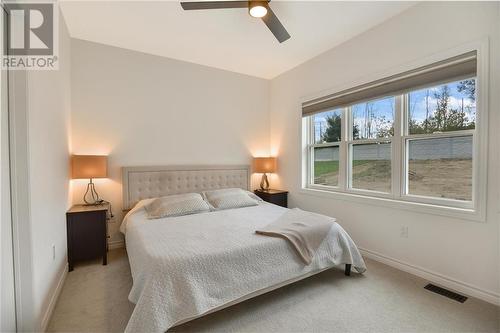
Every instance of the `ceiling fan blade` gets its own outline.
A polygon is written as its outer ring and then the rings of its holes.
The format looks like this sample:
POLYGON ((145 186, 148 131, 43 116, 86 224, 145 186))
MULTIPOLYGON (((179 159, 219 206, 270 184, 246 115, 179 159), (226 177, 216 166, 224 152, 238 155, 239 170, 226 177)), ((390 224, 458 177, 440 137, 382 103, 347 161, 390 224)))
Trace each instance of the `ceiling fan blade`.
POLYGON ((281 43, 289 39, 290 37, 289 33, 287 31, 274 13, 269 6, 267 6, 268 12, 266 13, 268 14, 261 18, 267 26, 271 31, 280 43, 281 43))
POLYGON ((180 2, 181 5, 184 10, 197 10, 214 9, 237 8, 248 8, 248 1, 200 1, 198 2, 180 2))

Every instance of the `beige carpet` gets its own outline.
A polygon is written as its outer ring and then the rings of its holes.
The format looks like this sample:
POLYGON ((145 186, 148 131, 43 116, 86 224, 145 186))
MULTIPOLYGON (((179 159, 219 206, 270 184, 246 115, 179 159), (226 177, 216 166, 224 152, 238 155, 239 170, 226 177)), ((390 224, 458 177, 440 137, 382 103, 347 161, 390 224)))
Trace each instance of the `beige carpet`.
MULTIPOLYGON (((172 329, 176 332, 402 332, 500 332, 499 307, 471 298, 462 304, 422 289, 427 282, 421 279, 373 261, 367 261, 368 270, 364 275, 354 274, 350 277, 345 277, 342 270, 330 270, 307 279, 172 329)), ((96 262, 76 265, 74 271, 69 273, 48 328, 51 332, 122 332, 134 307, 127 299, 131 284, 131 277, 125 250, 110 251, 108 267, 96 262)))

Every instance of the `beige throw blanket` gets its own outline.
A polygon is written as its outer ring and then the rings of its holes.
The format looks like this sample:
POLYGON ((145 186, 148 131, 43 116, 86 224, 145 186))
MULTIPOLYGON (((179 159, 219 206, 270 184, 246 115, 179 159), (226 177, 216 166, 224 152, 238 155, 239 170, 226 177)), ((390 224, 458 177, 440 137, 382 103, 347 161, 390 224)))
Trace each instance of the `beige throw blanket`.
POLYGON ((308 265, 311 263, 316 251, 329 232, 332 226, 335 222, 335 219, 330 217, 305 211, 296 208, 290 210, 284 214, 278 219, 265 227, 256 231, 257 234, 275 237, 281 237, 287 239, 297 251, 304 262, 308 265))

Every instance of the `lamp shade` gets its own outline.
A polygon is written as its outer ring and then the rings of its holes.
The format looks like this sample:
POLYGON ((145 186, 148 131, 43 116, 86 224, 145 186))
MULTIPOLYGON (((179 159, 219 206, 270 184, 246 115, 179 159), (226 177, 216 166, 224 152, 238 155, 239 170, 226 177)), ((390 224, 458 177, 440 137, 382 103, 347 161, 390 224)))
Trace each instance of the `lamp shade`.
POLYGON ((95 155, 73 155, 71 159, 72 178, 75 179, 107 178, 107 156, 95 155))
POLYGON ((274 157, 258 157, 253 159, 253 172, 256 173, 272 173, 276 172, 277 166, 277 159, 274 157))

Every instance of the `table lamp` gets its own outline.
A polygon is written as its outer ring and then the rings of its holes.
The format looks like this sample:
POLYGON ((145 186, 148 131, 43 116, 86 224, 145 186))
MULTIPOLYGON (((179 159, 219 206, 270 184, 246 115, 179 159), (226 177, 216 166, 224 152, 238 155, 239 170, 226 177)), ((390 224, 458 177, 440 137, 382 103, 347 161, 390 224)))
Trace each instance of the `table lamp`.
POLYGON ((72 155, 71 161, 72 179, 90 179, 83 199, 86 205, 95 205, 100 204, 103 202, 96 191, 93 181, 94 178, 107 178, 107 156, 95 155, 72 155))
POLYGON ((253 173, 263 173, 260 185, 261 190, 265 191, 269 191, 269 183, 267 177, 267 173, 272 173, 276 172, 277 166, 277 159, 274 157, 257 157, 253 159, 253 173))

